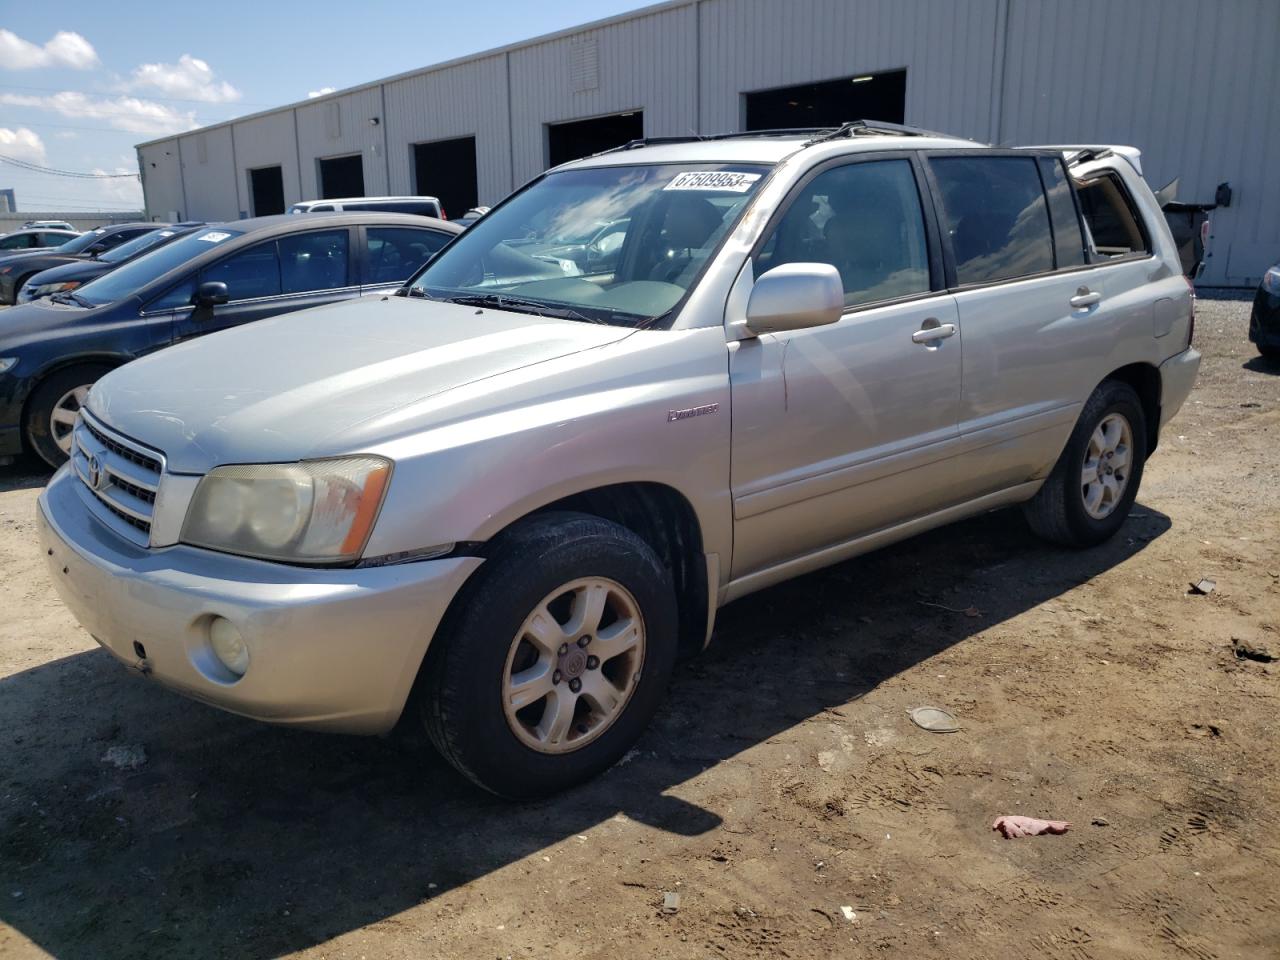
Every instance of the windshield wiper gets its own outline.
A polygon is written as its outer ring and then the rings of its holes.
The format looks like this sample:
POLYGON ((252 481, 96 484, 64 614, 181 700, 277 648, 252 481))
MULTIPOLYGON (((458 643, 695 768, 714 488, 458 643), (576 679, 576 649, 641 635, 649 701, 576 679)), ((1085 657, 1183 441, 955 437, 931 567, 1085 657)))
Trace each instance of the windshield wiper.
POLYGON ((492 293, 488 294, 474 294, 439 298, 443 301, 462 305, 492 308, 534 314, 545 317, 595 323, 605 322, 587 316, 569 307, 562 307, 503 294, 492 293))
POLYGON ((90 308, 94 305, 82 297, 73 292, 68 291, 53 295, 51 299, 56 302, 74 302, 75 304, 85 308, 90 308))
POLYGON ((416 287, 407 287, 396 290, 396 295, 413 298, 431 299, 424 289, 416 287))

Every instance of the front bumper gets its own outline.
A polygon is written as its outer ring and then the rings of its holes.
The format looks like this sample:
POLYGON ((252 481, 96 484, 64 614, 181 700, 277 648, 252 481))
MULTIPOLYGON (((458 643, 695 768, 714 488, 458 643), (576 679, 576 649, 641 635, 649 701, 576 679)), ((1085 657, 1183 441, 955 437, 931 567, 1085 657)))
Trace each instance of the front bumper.
POLYGON ((1201 363, 1201 353, 1193 348, 1189 348, 1163 362, 1159 369, 1161 381, 1161 401, 1160 424, 1161 429, 1176 414, 1188 397, 1193 387, 1201 363))
POLYGON ((122 539, 90 513, 85 498, 91 496, 73 472, 60 468, 39 498, 38 529, 51 577, 61 599, 91 635, 119 660, 180 693, 238 714, 261 720, 352 733, 374 734, 389 731, 398 720, 428 646, 451 600, 482 559, 463 557, 374 568, 310 569, 230 556, 184 545, 147 550, 122 539), (226 683, 207 644, 208 623, 218 615, 237 625, 250 651, 249 669, 239 680, 226 683))

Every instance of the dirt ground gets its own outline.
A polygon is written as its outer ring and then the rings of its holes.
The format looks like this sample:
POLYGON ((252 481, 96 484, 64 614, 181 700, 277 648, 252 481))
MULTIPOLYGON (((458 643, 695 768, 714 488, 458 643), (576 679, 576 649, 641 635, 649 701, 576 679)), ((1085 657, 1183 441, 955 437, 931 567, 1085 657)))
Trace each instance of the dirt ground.
POLYGON ((711 651, 682 667, 656 724, 626 761, 592 784, 551 801, 516 807, 482 794, 413 744, 291 732, 239 719, 172 695, 114 663, 80 630, 53 595, 36 546, 32 511, 44 476, 31 465, 0 469, 0 955, 6 958, 255 957, 357 958, 662 957, 1156 958, 1274 958, 1280 955, 1280 664, 1236 659, 1231 639, 1247 638, 1280 656, 1280 367, 1260 362, 1245 338, 1247 303, 1201 300, 1196 339, 1206 358, 1197 388, 1150 463, 1134 515, 1114 542, 1085 553, 1049 548, 1031 537, 1016 510, 991 514, 756 595, 723 610, 711 651), (1071 820, 1067 835, 1006 841, 990 830, 993 818, 1012 812, 1071 820), (944 736, 915 729, 905 711, 927 703, 951 709, 963 729, 944 736), (1189 595, 1189 580, 1216 579, 1212 595, 1189 595), (665 892, 680 894, 677 912, 662 912, 665 892))

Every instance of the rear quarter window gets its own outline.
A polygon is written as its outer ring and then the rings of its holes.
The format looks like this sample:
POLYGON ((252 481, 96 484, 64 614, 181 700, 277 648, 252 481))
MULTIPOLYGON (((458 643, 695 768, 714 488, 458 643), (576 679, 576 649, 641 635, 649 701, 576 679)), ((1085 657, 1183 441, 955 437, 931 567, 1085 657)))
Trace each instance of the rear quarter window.
POLYGON ((1151 253, 1151 244, 1145 225, 1119 175, 1114 173, 1103 173, 1076 180, 1076 188, 1085 222, 1090 234, 1093 248, 1101 259, 1146 255, 1151 253))

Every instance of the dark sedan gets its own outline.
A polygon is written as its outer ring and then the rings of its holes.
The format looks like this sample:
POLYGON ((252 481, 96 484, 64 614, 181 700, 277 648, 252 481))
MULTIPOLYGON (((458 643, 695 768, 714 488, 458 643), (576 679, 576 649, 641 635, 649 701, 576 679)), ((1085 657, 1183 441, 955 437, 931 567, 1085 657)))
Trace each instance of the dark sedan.
POLYGON ((66 459, 76 418, 91 385, 110 369, 171 344, 266 317, 380 291, 393 291, 461 230, 450 223, 414 215, 364 213, 266 217, 207 226, 166 244, 73 291, 12 308, 0 315, 0 459, 30 449, 55 466, 66 459))
POLYGON ((57 247, 35 253, 18 254, 15 258, 0 260, 0 303, 13 304, 22 285, 34 274, 61 264, 91 258, 157 228, 158 224, 143 222, 112 225, 94 229, 78 236, 57 247))
POLYGON ((17 302, 21 304, 73 290, 145 253, 206 225, 201 221, 173 224, 156 224, 157 229, 143 234, 91 259, 72 261, 31 275, 18 291, 17 302))
POLYGON ((1276 264, 1267 270, 1255 295, 1249 327, 1249 338, 1256 346, 1260 354, 1269 360, 1280 361, 1280 264, 1276 264))

